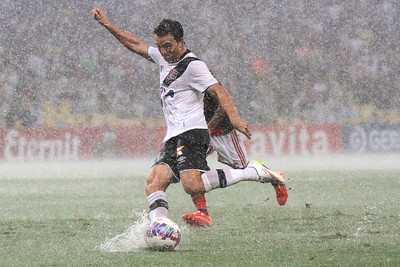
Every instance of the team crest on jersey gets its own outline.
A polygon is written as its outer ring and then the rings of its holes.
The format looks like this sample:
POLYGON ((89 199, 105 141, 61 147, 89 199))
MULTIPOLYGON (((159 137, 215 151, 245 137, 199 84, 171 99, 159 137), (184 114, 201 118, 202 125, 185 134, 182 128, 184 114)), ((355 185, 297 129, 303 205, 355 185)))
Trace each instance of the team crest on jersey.
POLYGON ((174 80, 177 79, 178 73, 179 72, 175 69, 173 69, 169 72, 168 77, 168 79, 174 80))
POLYGON ((164 99, 168 97, 169 96, 171 96, 173 98, 175 93, 173 89, 167 87, 161 86, 160 93, 161 98, 164 99))

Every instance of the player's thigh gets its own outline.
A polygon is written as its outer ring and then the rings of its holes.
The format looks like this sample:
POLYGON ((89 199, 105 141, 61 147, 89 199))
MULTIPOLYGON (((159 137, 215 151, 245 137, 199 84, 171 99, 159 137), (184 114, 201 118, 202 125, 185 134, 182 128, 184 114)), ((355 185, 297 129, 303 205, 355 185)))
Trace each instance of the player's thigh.
POLYGON ((178 137, 173 137, 167 141, 161 149, 154 163, 154 165, 168 165, 171 170, 174 177, 174 178, 172 182, 174 183, 178 183, 180 179, 179 174, 179 172, 177 164, 177 147, 178 137))

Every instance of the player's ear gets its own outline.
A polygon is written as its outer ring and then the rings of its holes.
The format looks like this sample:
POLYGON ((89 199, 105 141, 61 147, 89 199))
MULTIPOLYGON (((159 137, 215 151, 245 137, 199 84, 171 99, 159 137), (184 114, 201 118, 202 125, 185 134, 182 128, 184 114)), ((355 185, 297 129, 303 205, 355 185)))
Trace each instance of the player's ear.
POLYGON ((177 40, 177 43, 179 43, 183 45, 184 46, 186 46, 186 44, 183 38, 179 38, 181 39, 177 40))

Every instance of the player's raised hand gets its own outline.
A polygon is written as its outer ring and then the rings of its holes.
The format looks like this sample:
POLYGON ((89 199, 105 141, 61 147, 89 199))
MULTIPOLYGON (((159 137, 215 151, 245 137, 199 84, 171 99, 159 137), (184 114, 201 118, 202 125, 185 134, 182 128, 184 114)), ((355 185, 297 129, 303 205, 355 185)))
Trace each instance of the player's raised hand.
POLYGON ((236 119, 230 121, 235 129, 242 133, 249 139, 251 139, 251 133, 249 127, 249 125, 247 121, 240 118, 236 118, 236 119))
POLYGON ((93 14, 95 19, 102 25, 105 25, 110 23, 106 15, 105 11, 102 10, 102 9, 95 7, 92 11, 93 14))

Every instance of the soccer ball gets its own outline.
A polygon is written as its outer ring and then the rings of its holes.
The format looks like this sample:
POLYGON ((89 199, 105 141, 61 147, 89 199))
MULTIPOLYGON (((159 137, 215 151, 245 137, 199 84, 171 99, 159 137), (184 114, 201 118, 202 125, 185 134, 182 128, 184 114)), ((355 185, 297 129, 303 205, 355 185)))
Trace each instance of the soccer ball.
POLYGON ((171 220, 167 218, 159 218, 151 223, 147 229, 145 239, 147 245, 150 249, 154 250, 163 251, 174 250, 179 244, 181 239, 181 235, 180 230, 177 224, 171 220))

